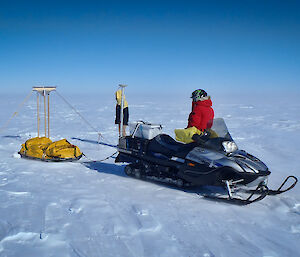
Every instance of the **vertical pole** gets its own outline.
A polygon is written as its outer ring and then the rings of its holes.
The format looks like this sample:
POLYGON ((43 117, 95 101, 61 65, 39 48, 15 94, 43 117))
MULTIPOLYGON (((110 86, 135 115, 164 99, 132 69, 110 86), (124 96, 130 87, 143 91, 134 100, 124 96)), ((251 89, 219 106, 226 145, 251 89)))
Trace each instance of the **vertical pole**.
POLYGON ((39 136, 40 123, 39 112, 39 94, 37 91, 37 124, 38 138, 39 136))
POLYGON ((47 118, 46 111, 46 93, 44 89, 43 93, 44 99, 44 121, 45 125, 44 123, 45 127, 45 137, 47 137, 47 133, 46 135, 47 129, 47 123, 46 116, 47 118))
POLYGON ((120 134, 122 135, 120 135, 122 138, 123 134, 123 116, 124 100, 125 96, 124 95, 124 90, 127 85, 124 85, 120 84, 122 95, 121 96, 121 103, 120 118, 120 134))
POLYGON ((121 128, 120 132, 121 130, 121 134, 123 137, 123 116, 124 100, 124 87, 122 87, 121 103, 120 119, 121 128))
POLYGON ((50 94, 48 91, 48 138, 50 138, 50 94))

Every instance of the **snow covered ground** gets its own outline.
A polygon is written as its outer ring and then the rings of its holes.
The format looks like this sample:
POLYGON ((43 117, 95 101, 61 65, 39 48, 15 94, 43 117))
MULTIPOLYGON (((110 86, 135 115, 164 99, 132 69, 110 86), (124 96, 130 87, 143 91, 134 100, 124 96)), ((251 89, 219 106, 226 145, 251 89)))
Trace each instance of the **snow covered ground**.
MULTIPOLYGON (((199 198, 196 194, 165 185, 133 179, 124 174, 124 165, 116 165, 113 158, 104 162, 76 163, 48 163, 17 158, 20 147, 28 138, 36 136, 35 98, 33 96, 19 114, 0 135, 0 257, 54 256, 58 257, 141 256, 201 256, 205 257, 220 256, 232 257, 261 256, 267 257, 300 256, 300 185, 284 194, 267 198, 251 205, 241 207, 199 198)), ((275 97, 253 99, 249 96, 235 98, 221 97, 213 98, 216 117, 223 117, 239 147, 246 150, 264 161, 272 172, 269 182, 269 188, 276 188, 288 174, 300 177, 299 151, 300 139, 300 106, 298 98, 279 99, 275 97)), ((90 159, 101 160, 115 152, 114 148, 96 144, 97 134, 86 124, 54 93, 52 97, 51 133, 53 141, 64 138, 77 145, 90 159)), ((164 125, 164 132, 174 136, 173 129, 185 127, 190 108, 188 96, 162 98, 154 97, 128 96, 131 120, 143 120, 164 125)), ((99 95, 82 96, 64 95, 92 125, 102 132, 104 143, 117 144, 117 130, 114 124, 114 96, 103 96, 99 95)), ((6 122, 24 96, 14 95, 1 95, 0 100, 0 126, 6 122)))

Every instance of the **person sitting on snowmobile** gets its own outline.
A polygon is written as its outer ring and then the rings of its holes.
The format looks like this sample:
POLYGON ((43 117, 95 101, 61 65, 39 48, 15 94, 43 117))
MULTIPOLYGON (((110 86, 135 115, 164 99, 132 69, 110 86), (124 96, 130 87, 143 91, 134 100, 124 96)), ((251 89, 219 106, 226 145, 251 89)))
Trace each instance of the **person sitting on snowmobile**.
POLYGON ((188 120, 188 124, 187 128, 194 127, 198 129, 203 132, 203 131, 212 127, 214 115, 214 111, 212 107, 212 104, 211 97, 207 95, 205 91, 201 89, 198 89, 193 92, 191 97, 193 101, 192 104, 192 111, 189 116, 188 120))
MULTIPOLYGON (((119 126, 119 136, 121 136, 121 110, 122 94, 122 90, 120 89, 116 91, 115 95, 117 103, 116 106, 116 115, 115 124, 118 124, 119 126)), ((125 94, 123 97, 123 128, 122 135, 123 137, 126 136, 126 127, 128 124, 129 117, 128 104, 125 98, 125 94)))
POLYGON ((191 97, 193 101, 192 104, 192 110, 189 116, 188 121, 188 125, 186 129, 176 129, 175 132, 176 136, 176 140, 181 141, 185 143, 189 143, 195 141, 195 137, 192 137, 196 134, 200 136, 204 135, 205 130, 211 128, 213 123, 214 113, 212 106, 212 102, 210 96, 209 97, 204 89, 198 89, 193 92, 191 97))

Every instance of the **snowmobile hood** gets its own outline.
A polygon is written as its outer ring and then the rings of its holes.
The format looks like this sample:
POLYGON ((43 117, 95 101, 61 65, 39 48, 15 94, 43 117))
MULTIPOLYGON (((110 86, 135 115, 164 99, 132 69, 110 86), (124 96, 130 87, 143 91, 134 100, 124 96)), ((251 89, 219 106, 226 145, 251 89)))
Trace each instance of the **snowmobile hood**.
POLYGON ((224 158, 224 154, 214 151, 209 150, 201 147, 196 147, 193 149, 187 154, 186 159, 194 161, 200 163, 207 161, 215 161, 224 158))
POLYGON ((270 173, 267 166, 260 160, 254 156, 249 154, 246 152, 242 150, 240 150, 231 155, 230 159, 231 158, 232 159, 243 168, 246 172, 250 172, 261 173, 265 175, 270 173))
POLYGON ((234 153, 229 156, 220 152, 199 147, 196 147, 187 154, 186 159, 202 164, 207 164, 211 167, 220 167, 225 166, 230 167, 238 172, 245 173, 243 172, 251 173, 260 174, 264 176, 270 173, 267 166, 261 161, 257 158, 241 150, 234 153))

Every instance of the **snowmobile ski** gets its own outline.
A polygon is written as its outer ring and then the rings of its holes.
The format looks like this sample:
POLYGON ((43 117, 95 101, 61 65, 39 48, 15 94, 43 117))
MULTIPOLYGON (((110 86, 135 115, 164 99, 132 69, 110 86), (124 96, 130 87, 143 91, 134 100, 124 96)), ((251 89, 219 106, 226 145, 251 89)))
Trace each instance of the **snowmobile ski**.
MULTIPOLYGON (((298 179, 294 176, 288 176, 283 182, 277 190, 268 189, 268 195, 277 195, 288 191, 295 187, 296 183, 297 185, 298 179), (290 186, 283 190, 282 189, 286 183, 290 180, 293 179, 294 181, 290 186)), ((250 189, 251 192, 256 193, 255 190, 251 191, 250 189)))
POLYGON ((232 204, 241 205, 247 205, 261 200, 265 198, 268 194, 268 187, 264 185, 260 186, 258 186, 255 190, 247 191, 249 190, 242 191, 246 193, 248 193, 247 192, 251 194, 246 198, 244 199, 232 196, 224 197, 212 195, 197 193, 198 196, 201 196, 207 199, 212 200, 219 202, 223 202, 232 204), (256 194, 260 195, 255 198, 253 198, 254 195, 258 195, 256 194))

